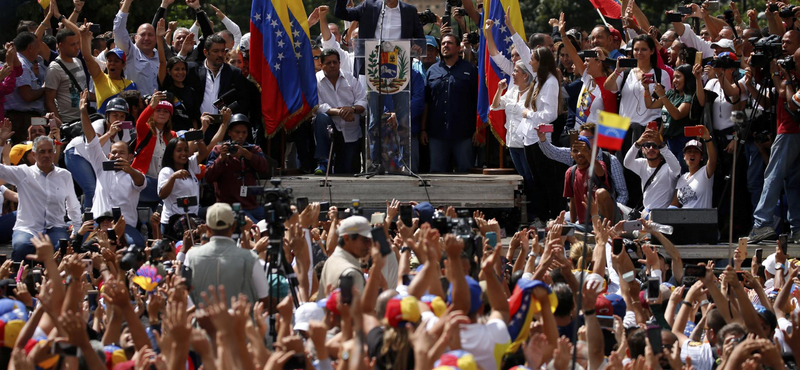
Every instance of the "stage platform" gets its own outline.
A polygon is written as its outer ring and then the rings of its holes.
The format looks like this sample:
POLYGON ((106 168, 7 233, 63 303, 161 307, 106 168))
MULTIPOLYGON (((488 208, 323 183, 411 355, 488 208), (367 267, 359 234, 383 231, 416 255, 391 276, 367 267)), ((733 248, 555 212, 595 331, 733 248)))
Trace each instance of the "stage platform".
POLYGON ((281 178, 281 186, 292 188, 293 197, 308 197, 310 201, 331 201, 331 205, 339 207, 349 207, 353 199, 360 199, 361 207, 367 210, 385 209, 386 200, 397 199, 401 201, 415 201, 420 202, 430 200, 434 206, 448 205, 458 208, 471 208, 490 209, 503 208, 507 209, 519 207, 519 191, 524 183, 520 175, 489 175, 467 174, 460 175, 436 174, 424 174, 420 178, 397 175, 386 175, 369 178, 349 176, 330 176, 326 188, 325 176, 286 176, 281 178))

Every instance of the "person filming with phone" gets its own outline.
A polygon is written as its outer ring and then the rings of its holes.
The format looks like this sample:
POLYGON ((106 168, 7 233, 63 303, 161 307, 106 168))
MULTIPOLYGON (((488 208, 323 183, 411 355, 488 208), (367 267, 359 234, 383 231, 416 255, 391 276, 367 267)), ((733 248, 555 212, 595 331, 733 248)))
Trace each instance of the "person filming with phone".
POLYGON ((685 208, 712 208, 713 181, 717 163, 717 152, 713 141, 706 126, 686 127, 692 131, 699 131, 699 135, 685 144, 683 151, 683 158, 689 170, 679 177, 676 187, 676 192, 671 204, 673 206, 685 208), (707 163, 703 165, 704 146, 707 154, 707 163))
POLYGON ((264 187, 258 184, 259 174, 267 174, 269 166, 264 154, 259 146, 249 144, 245 141, 251 132, 249 119, 244 114, 234 114, 230 120, 227 131, 228 140, 214 147, 209 155, 205 178, 208 183, 214 184, 217 201, 229 204, 240 203, 245 213, 254 223, 264 219, 264 207, 258 203, 258 191, 264 187))
MULTIPOLYGON (((95 130, 94 123, 90 122, 88 110, 89 102, 89 91, 84 91, 81 95, 81 121, 86 144, 82 144, 83 159, 91 166, 93 177, 96 177, 96 182, 93 202, 90 202, 92 213, 96 215, 111 213, 114 208, 119 208, 120 214, 118 219, 113 220, 117 223, 121 221, 125 224, 125 235, 132 240, 137 247, 145 248, 145 241, 136 227, 138 220, 137 206, 140 194, 146 187, 145 175, 131 166, 132 155, 129 144, 125 141, 119 140, 110 145, 110 150, 107 154, 103 147, 103 138, 114 135, 104 135, 98 138, 95 130)), ((113 133, 120 124, 120 121, 114 121, 108 133, 113 133)), ((117 114, 122 112, 111 112, 117 114)))

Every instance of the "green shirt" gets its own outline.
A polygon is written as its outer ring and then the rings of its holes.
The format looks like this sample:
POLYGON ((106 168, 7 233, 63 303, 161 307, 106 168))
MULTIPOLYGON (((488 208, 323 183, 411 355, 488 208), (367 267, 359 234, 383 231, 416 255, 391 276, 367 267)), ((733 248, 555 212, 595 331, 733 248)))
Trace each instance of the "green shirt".
POLYGON ((692 104, 689 115, 676 121, 667 111, 666 107, 662 108, 662 118, 664 130, 663 137, 670 138, 683 136, 683 131, 684 127, 698 125, 702 124, 702 108, 696 98, 695 94, 686 95, 673 89, 666 92, 667 99, 678 109, 682 103, 688 103, 692 104))

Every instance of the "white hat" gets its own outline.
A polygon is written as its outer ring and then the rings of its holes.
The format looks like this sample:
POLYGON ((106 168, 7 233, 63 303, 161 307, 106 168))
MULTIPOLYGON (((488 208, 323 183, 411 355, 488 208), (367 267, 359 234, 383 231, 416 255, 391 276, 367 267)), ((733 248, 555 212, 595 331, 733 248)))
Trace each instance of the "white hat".
POLYGON ((362 216, 355 216, 355 215, 347 218, 342 221, 337 230, 339 236, 350 235, 356 234, 371 239, 371 229, 369 224, 366 218, 362 216))
POLYGON ((723 38, 711 44, 711 47, 717 46, 718 47, 725 49, 735 50, 734 44, 732 40, 723 38))
POLYGON ((295 323, 293 330, 309 331, 309 323, 312 321, 323 321, 325 316, 323 309, 315 302, 310 302, 300 305, 294 313, 295 323))

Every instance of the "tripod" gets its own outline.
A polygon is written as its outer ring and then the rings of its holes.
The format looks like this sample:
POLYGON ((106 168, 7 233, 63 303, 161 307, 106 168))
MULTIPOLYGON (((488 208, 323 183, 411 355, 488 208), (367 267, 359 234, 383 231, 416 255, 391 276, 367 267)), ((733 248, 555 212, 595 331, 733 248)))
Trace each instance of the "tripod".
MULTIPOLYGON (((269 296, 269 307, 271 311, 276 305, 276 295, 279 294, 280 286, 279 277, 282 276, 287 280, 289 287, 289 291, 295 308, 299 307, 299 301, 297 295, 297 290, 298 282, 297 277, 290 263, 286 260, 283 248, 283 238, 285 230, 283 221, 276 221, 274 217, 275 211, 269 211, 266 220, 273 220, 268 223, 268 232, 269 242, 267 250, 265 267, 267 283, 270 291, 269 296), (277 284, 272 284, 273 278, 277 284)), ((274 312, 269 315, 270 328, 269 333, 274 343, 277 339, 277 335, 275 314, 274 312)))

